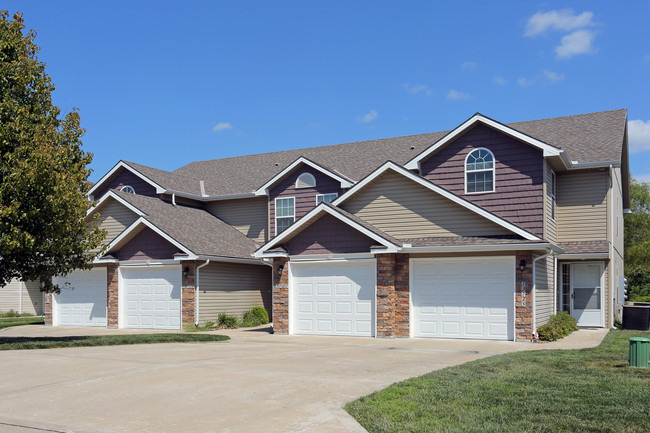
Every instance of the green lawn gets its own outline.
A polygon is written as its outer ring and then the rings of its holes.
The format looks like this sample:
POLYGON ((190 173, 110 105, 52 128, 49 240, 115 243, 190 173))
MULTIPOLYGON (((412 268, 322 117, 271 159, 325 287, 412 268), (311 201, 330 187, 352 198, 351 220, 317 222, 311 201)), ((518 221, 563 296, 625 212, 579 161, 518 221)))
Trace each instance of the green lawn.
POLYGON ((437 371, 393 385, 381 391, 349 403, 345 409, 370 432, 584 432, 650 432, 650 369, 628 368, 628 339, 634 336, 650 337, 650 332, 628 331, 611 331, 599 347, 592 349, 574 350, 521 352, 492 357, 437 371))
POLYGON ((117 345, 142 344, 167 343, 186 343, 215 342, 229 340, 229 336, 219 335, 195 334, 171 334, 144 334, 122 335, 84 336, 48 337, 0 337, 0 350, 48 349, 52 348, 117 345))
POLYGON ((21 317, 14 317, 0 318, 0 329, 16 326, 24 325, 37 324, 43 324, 44 321, 43 317, 33 316, 23 316, 21 317))

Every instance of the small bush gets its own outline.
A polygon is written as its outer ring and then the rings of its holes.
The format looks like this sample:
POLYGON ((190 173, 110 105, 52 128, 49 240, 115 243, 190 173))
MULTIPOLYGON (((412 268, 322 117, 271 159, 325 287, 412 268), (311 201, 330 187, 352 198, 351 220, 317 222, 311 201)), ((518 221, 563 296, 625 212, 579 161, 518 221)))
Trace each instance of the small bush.
POLYGON ((577 322, 568 312, 560 311, 555 315, 551 316, 548 323, 539 327, 537 330, 540 340, 547 341, 555 341, 564 337, 577 330, 577 322))
POLYGON ((239 320, 236 316, 225 313, 219 313, 217 320, 217 324, 219 328, 235 329, 239 327, 239 320))
POLYGON ((19 317, 22 315, 12 309, 8 310, 10 311, 0 314, 0 317, 7 318, 14 318, 19 317))
POLYGON ((256 306, 249 310, 243 313, 241 322, 243 327, 252 327, 257 326, 263 324, 269 323, 269 319, 267 311, 263 307, 259 306, 256 306))

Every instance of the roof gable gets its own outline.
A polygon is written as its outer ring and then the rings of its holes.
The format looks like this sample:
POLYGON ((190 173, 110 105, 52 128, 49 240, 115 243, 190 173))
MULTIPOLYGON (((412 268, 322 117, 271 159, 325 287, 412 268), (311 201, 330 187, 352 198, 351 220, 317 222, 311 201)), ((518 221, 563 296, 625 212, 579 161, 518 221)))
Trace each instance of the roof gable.
POLYGON ((282 244, 290 240, 315 222, 321 217, 325 215, 329 215, 337 219, 383 247, 382 252, 397 252, 400 248, 399 241, 375 228, 351 214, 341 209, 336 208, 329 203, 323 202, 313 209, 307 214, 287 229, 260 248, 254 254, 255 257, 271 257, 281 255, 288 255, 284 253, 270 252, 273 248, 282 244))
POLYGON ((354 183, 353 181, 339 174, 327 169, 320 165, 306 158, 301 156, 280 172, 274 176, 263 185, 255 190, 254 194, 258 196, 261 195, 268 195, 268 190, 274 185, 281 181, 283 178, 291 173, 301 165, 307 165, 334 179, 339 182, 341 188, 350 188, 354 183))
POLYGON ((493 222, 515 234, 529 240, 539 240, 540 238, 518 226, 507 221, 480 207, 417 175, 390 161, 380 167, 374 172, 358 183, 346 193, 333 202, 333 205, 340 206, 353 197, 377 178, 388 171, 392 171, 434 192, 447 199, 488 220, 493 222))
POLYGON ((97 192, 103 190, 114 177, 124 170, 128 171, 156 189, 156 193, 161 193, 165 191, 165 188, 137 170, 124 161, 120 161, 92 187, 88 193, 88 195, 93 195, 97 192))
POLYGON ((490 127, 530 145, 542 150, 544 157, 553 156, 560 156, 565 152, 561 149, 550 145, 540 140, 480 114, 476 114, 447 134, 431 146, 413 158, 405 164, 405 168, 412 170, 419 169, 420 162, 426 159, 432 154, 466 132, 479 123, 490 127))

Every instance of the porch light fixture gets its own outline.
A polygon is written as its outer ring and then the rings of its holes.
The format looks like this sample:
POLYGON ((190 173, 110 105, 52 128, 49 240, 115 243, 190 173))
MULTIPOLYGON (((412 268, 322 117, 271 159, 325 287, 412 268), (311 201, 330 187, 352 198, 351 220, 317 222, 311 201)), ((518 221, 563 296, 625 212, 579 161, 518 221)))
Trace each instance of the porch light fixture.
POLYGON ((519 263, 519 267, 521 272, 523 272, 526 266, 526 261, 525 259, 521 259, 519 263))
POLYGON ((284 269, 284 264, 280 264, 277 269, 277 274, 280 275, 281 275, 284 269))

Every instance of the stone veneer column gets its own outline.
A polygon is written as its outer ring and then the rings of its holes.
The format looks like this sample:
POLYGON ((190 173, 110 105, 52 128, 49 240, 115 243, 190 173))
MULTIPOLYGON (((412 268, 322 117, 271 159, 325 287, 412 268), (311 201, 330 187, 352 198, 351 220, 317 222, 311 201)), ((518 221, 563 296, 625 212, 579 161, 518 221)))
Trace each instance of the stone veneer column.
POLYGON ((44 296, 44 324, 47 326, 52 326, 53 324, 52 309, 52 301, 53 295, 51 292, 47 292, 44 296))
POLYGON ((532 252, 528 251, 516 251, 516 265, 515 309, 515 340, 532 340, 533 336, 532 321, 533 308, 532 301, 532 252), (521 271, 519 265, 522 259, 526 260, 526 265, 523 271, 521 271))
POLYGON ((118 291, 119 272, 118 269, 119 265, 116 263, 109 263, 107 266, 107 328, 117 328, 119 324, 118 321, 119 314, 118 291))
POLYGON ((378 254, 377 259, 377 337, 409 337, 409 254, 378 254))
POLYGON ((288 258, 273 258, 273 291, 272 295, 273 309, 272 315, 273 317, 273 329, 275 333, 284 334, 288 334, 289 329, 288 304, 289 300, 288 297, 288 258), (278 271, 282 265, 282 272, 278 271))
POLYGON ((195 314, 196 308, 195 301, 196 287, 195 283, 196 269, 196 262, 192 261, 181 261, 182 283, 182 326, 189 325, 194 325, 196 317, 195 314))

